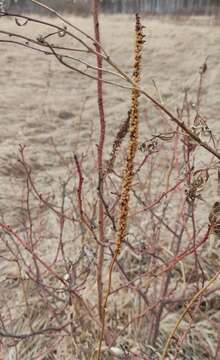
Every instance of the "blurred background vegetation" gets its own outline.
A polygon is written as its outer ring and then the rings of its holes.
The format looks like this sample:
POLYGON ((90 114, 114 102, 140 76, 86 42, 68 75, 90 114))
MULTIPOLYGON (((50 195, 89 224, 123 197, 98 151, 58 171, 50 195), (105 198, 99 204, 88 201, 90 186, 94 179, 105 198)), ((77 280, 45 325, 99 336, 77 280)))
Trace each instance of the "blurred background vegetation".
MULTIPOLYGON (((219 13, 220 5, 220 0, 100 0, 102 11, 110 13, 128 13, 141 12, 159 14, 188 14, 207 15, 219 13)), ((89 0, 44 0, 43 2, 53 8, 60 11, 65 11, 83 15, 87 15, 90 13, 91 1, 89 0)), ((10 0, 10 10, 34 12, 45 12, 37 6, 32 4, 30 0, 10 0)))

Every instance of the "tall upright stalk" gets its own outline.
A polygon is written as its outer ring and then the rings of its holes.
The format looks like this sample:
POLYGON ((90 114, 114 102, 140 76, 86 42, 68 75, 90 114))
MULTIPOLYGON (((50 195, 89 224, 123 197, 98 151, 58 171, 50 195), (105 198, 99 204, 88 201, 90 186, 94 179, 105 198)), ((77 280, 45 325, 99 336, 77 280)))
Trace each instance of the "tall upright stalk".
MULTIPOLYGON (((103 151, 105 139, 105 117, 103 101, 103 93, 102 72, 102 68, 103 62, 101 54, 100 38, 99 19, 99 0, 93 0, 92 3, 93 20, 94 26, 94 34, 96 42, 95 45, 96 51, 97 73, 97 93, 99 116, 99 120, 100 126, 99 131, 99 135, 98 152, 97 157, 99 182, 98 187, 99 198, 98 207, 98 217, 99 239, 100 243, 104 244, 104 207, 102 199, 103 199, 104 184, 103 183, 103 151)), ((104 257, 104 245, 99 244, 98 254, 97 277, 98 304, 99 314, 100 320, 102 320, 102 308, 103 290, 102 273, 104 257)))
POLYGON ((98 353, 98 360, 101 360, 101 349, 105 331, 106 311, 109 297, 111 292, 112 276, 114 265, 120 252, 121 247, 125 237, 126 233, 129 205, 130 193, 132 186, 132 182, 134 174, 134 160, 138 146, 138 135, 139 115, 139 111, 138 107, 139 103, 138 99, 140 95, 138 88, 140 82, 142 47, 144 42, 143 27, 141 24, 139 15, 137 13, 136 17, 135 38, 135 45, 133 69, 133 76, 134 88, 132 89, 131 104, 131 110, 129 120, 129 141, 127 151, 127 155, 123 174, 119 210, 119 217, 115 245, 114 255, 110 264, 107 291, 104 299, 102 311, 102 326, 100 339, 98 353))

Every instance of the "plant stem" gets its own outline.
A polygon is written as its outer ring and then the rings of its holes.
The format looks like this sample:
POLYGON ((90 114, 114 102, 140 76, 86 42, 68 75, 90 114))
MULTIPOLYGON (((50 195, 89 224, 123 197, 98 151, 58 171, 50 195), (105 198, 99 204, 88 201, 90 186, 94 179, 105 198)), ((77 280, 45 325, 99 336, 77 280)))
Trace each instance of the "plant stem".
MULTIPOLYGON (((103 63, 102 56, 98 54, 100 54, 102 50, 100 44, 99 14, 99 0, 93 0, 92 3, 93 20, 94 24, 94 30, 96 54, 97 70, 97 94, 100 126, 99 131, 99 139, 97 159, 98 165, 98 188, 99 200, 98 209, 99 237, 100 243, 104 243, 104 208, 102 199, 104 191, 103 176, 103 151, 105 139, 105 119, 103 99, 102 67, 103 63)), ((104 247, 101 245, 99 245, 98 254, 97 277, 98 303, 99 315, 101 321, 102 319, 102 310, 103 288, 102 276, 104 257, 104 247)))

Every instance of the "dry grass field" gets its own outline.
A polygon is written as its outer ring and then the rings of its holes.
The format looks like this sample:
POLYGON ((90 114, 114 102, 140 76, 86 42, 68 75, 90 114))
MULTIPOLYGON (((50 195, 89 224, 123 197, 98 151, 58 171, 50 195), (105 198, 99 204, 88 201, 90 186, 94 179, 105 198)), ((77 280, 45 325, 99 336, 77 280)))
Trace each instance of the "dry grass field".
MULTIPOLYGON (((0 360, 59 359, 95 359, 98 343, 97 287, 96 283, 97 245, 80 223, 66 221, 62 234, 59 217, 28 188, 27 177, 19 160, 19 145, 25 145, 25 159, 31 169, 31 176, 38 191, 47 202, 71 217, 79 217, 77 198, 78 179, 74 161, 75 153, 80 160, 84 178, 83 200, 85 210, 97 230, 97 146, 99 134, 99 121, 96 90, 96 82, 64 67, 52 56, 47 56, 13 44, 0 43, 0 114, 1 120, 0 143, 0 209, 1 223, 9 224, 24 241, 33 241, 36 254, 64 278, 66 270, 60 247, 61 235, 68 261, 78 261, 73 285, 94 315, 90 317, 77 297, 74 303, 74 336, 68 328, 54 332, 23 338, 0 337, 0 360)), ((107 340, 103 346, 103 359, 160 359, 166 340, 182 311, 195 293, 219 270, 220 248, 213 234, 198 250, 173 266, 168 278, 167 273, 152 280, 152 268, 158 271, 194 241, 201 241, 207 229, 210 208, 218 197, 217 188, 217 159, 198 147, 189 159, 195 170, 209 168, 209 179, 200 198, 196 200, 194 217, 186 202, 183 182, 174 192, 163 197, 148 212, 144 210, 184 177, 183 135, 175 131, 173 141, 161 141, 157 151, 152 153, 135 178, 129 218, 127 245, 123 248, 118 261, 124 271, 115 271, 113 286, 115 292, 110 298, 107 340), (154 330, 158 310, 162 311, 159 330, 154 330), (133 279, 148 272, 151 276, 139 277, 135 284, 124 286, 133 279), (167 280, 169 285, 165 292, 164 284, 167 280)), ((204 75, 201 97, 200 114, 214 135, 214 146, 219 149, 220 128, 219 124, 220 104, 220 27, 213 24, 209 18, 178 19, 145 17, 142 21, 145 26, 146 42, 144 46, 141 85, 153 96, 161 100, 175 115, 182 107, 185 90, 188 94, 188 120, 193 119, 200 76, 200 68, 207 59, 207 70, 204 75)), ((68 321, 68 293, 64 291, 54 275, 39 266, 45 277, 35 279, 37 266, 34 259, 11 234, 2 230, 0 246, 0 333, 25 334, 49 327, 59 327, 68 321)), ((177 335, 181 351, 175 356, 175 336, 172 340, 166 359, 185 359, 189 360, 220 359, 220 281, 216 280, 201 299, 195 303, 191 314, 187 314, 177 335)), ((134 36, 134 17, 126 15, 105 16, 100 17, 102 44, 119 67, 128 74, 132 74, 134 36)), ((130 91, 104 84, 104 101, 106 125, 106 143, 104 149, 104 159, 108 160, 115 137, 130 108, 130 91)), ((155 135, 174 132, 177 127, 142 96, 140 102, 140 145, 155 135)), ((126 149, 124 140, 115 169, 106 186, 106 200, 114 216, 117 217, 117 195, 120 190, 120 176, 126 149)), ((12 19, 0 18, 0 29, 36 37, 45 35, 47 30, 39 25, 30 23, 23 27, 17 27, 12 19)), ((93 35, 92 18, 68 17, 72 22, 93 35)), ((111 246, 114 241, 114 233, 110 219, 106 215, 105 236, 111 246)), ((108 269, 111 256, 110 248, 106 248, 103 275, 103 282, 107 285, 108 269)), ((77 46, 66 36, 58 41, 67 46, 77 46)), ((141 163, 145 154, 139 150, 136 160, 136 166, 141 163)), ((95 59, 88 59, 86 53, 82 59, 95 64, 95 59)), ((86 65, 80 64, 80 69, 87 72, 86 65)), ((47 20, 59 23, 55 18, 47 20)), ((208 136, 204 141, 212 141, 208 136)))
MULTIPOLYGON (((19 144, 27 145, 33 168, 42 183, 54 181, 62 174, 62 163, 59 167, 59 159, 50 143, 52 138, 58 150, 65 158, 69 159, 78 147, 84 152, 90 138, 90 145, 96 146, 97 138, 97 103, 95 93, 97 84, 63 67, 52 58, 37 54, 29 50, 10 45, 1 44, 0 50, 1 54, 1 111, 2 115, 1 126, 1 210, 6 214, 11 214, 12 207, 8 200, 12 189, 10 180, 13 176, 13 164, 16 160, 19 144)), ((219 27, 207 25, 193 25, 193 20, 183 23, 144 18, 144 24, 146 28, 146 42, 144 50, 142 84, 152 94, 156 94, 152 81, 156 81, 165 102, 171 109, 175 109, 182 104, 185 88, 189 88, 192 101, 195 101, 195 93, 198 85, 199 69, 208 55, 208 72, 205 80, 203 102, 204 114, 215 134, 219 135, 218 121, 220 85, 219 75, 220 67, 218 45, 220 37, 219 27)), ((103 44, 121 68, 131 74, 133 41, 133 16, 117 16, 104 16, 101 20, 103 44)), ((107 144, 110 145, 120 123, 124 119, 129 108, 129 92, 109 86, 105 86, 105 101, 107 132, 107 144)), ((146 110, 150 115, 153 107, 144 100, 142 102, 143 116, 141 120, 141 134, 145 140, 148 136, 147 127, 152 127, 156 133, 159 123, 153 114, 146 119, 146 110)), ((73 22, 92 34, 92 19, 76 18, 73 22)), ((22 32, 33 34, 42 35, 44 31, 39 26, 30 24, 22 32)), ((14 22, 1 19, 1 29, 15 31, 14 22)), ((17 194, 17 190, 13 191, 13 196, 17 194)))

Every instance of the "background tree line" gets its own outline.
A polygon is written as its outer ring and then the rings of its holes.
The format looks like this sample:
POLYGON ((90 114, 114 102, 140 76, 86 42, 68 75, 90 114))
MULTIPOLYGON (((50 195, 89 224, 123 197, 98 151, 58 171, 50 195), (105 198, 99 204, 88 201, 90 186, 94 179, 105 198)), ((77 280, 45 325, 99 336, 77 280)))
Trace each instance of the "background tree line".
MULTIPOLYGON (((101 0, 101 7, 103 12, 112 13, 132 13, 137 12, 156 13, 161 14, 165 13, 184 14, 205 14, 216 13, 220 8, 220 0, 101 0)), ((44 0, 44 3, 60 11, 65 11, 83 14, 90 14, 91 0, 44 0)), ((42 9, 35 5, 29 0, 18 0, 15 4, 15 0, 11 0, 10 10, 37 12, 42 12, 42 9)))
POLYGON ((102 0, 102 6, 103 10, 109 12, 131 12, 142 11, 152 13, 203 13, 203 14, 214 10, 217 5, 220 6, 220 0, 102 0))

